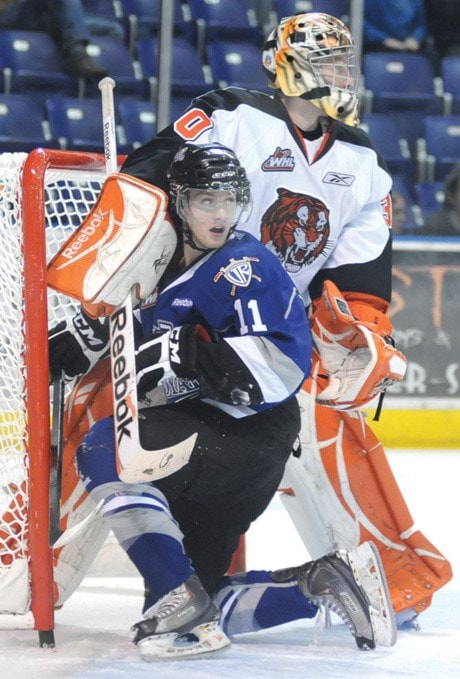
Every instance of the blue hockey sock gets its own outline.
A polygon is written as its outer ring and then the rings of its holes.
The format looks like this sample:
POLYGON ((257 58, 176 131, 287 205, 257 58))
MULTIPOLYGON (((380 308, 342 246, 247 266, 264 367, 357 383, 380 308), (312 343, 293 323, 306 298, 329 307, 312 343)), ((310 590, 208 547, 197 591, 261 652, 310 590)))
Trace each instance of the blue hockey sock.
POLYGON ((315 605, 302 594, 294 578, 285 582, 273 582, 269 571, 250 571, 232 576, 227 576, 222 579, 213 599, 221 611, 221 624, 226 634, 230 636, 242 633, 255 631, 276 626, 295 620, 315 617, 318 609, 315 605))
POLYGON ((187 580, 193 573, 188 557, 184 554, 181 544, 166 535, 154 534, 143 534, 127 550, 128 555, 143 577, 146 585, 145 598, 143 612, 149 609, 159 598, 187 580))

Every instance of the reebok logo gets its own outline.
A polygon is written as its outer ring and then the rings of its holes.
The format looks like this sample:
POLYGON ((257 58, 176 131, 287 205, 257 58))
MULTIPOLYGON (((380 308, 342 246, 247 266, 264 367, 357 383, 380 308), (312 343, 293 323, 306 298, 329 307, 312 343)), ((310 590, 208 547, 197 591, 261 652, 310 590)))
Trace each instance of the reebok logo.
POLYGON ((114 383, 114 407, 115 413, 116 433, 118 444, 120 444, 122 438, 125 437, 131 438, 131 428, 133 424, 133 420, 129 405, 131 397, 129 382, 131 377, 124 354, 126 344, 124 334, 127 322, 126 313, 126 309, 122 307, 111 315, 110 320, 112 335, 111 349, 112 357, 112 376, 114 383))
POLYGON ((341 186, 349 187, 353 184, 355 180, 355 176, 351 175, 333 172, 328 172, 323 179, 323 183, 335 184, 341 186))
MULTIPOLYGON (((88 243, 97 232, 101 230, 101 240, 106 238, 106 231, 109 233, 112 231, 114 221, 113 212, 104 211, 98 210, 92 217, 88 224, 76 232, 76 236, 70 241, 68 246, 62 251, 62 256, 71 261, 77 254, 81 256, 80 250, 84 245, 88 243), (109 214, 109 221, 108 228, 104 231, 101 227, 106 219, 109 214)), ((93 242, 90 247, 93 249, 99 244, 93 242)))

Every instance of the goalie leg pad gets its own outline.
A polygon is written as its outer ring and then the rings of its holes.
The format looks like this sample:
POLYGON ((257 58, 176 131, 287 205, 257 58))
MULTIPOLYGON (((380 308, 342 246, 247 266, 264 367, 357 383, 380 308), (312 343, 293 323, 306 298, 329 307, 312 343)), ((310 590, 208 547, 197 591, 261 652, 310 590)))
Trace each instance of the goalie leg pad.
POLYGON ((385 571, 395 612, 399 612, 411 607, 418 613, 429 607, 433 593, 449 582, 452 576, 451 566, 444 556, 429 542, 421 532, 414 529, 413 520, 389 465, 382 447, 360 412, 343 413, 315 404, 316 386, 314 378, 309 378, 298 396, 302 412, 301 451, 300 458, 290 457, 280 488, 282 494, 281 498, 312 558, 318 558, 327 552, 342 549, 349 551, 363 542, 370 540, 375 543, 379 551, 385 571))
MULTIPOLYGON (((103 359, 77 383, 66 402, 64 418, 64 443, 62 473, 61 530, 65 530, 74 526, 84 519, 94 510, 95 504, 89 495, 81 480, 76 467, 76 452, 82 438, 94 422, 111 414, 113 408, 112 401, 109 359, 103 359)), ((55 606, 60 607, 72 594, 85 576, 88 569, 100 550, 106 539, 110 530, 107 522, 97 516, 70 542, 53 550, 54 576, 54 592, 55 606)))

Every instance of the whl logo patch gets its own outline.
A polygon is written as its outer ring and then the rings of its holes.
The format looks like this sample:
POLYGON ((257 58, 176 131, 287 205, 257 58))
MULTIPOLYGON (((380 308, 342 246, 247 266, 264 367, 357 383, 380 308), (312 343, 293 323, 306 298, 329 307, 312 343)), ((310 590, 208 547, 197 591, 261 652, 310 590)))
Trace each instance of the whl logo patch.
POLYGON ((266 172, 275 171, 293 171, 295 166, 295 160, 290 149, 281 149, 281 147, 277 147, 274 153, 267 158, 261 165, 261 169, 266 172))

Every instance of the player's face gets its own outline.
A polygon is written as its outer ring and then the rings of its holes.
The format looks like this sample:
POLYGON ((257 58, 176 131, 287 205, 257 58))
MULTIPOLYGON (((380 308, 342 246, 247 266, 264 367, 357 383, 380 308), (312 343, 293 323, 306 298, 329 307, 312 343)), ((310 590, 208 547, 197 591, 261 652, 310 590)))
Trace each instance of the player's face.
POLYGON ((192 232, 194 241, 199 247, 215 249, 221 247, 227 240, 231 227, 235 224, 238 206, 235 193, 230 191, 190 189, 187 207, 185 208, 184 213, 188 226, 192 232))

